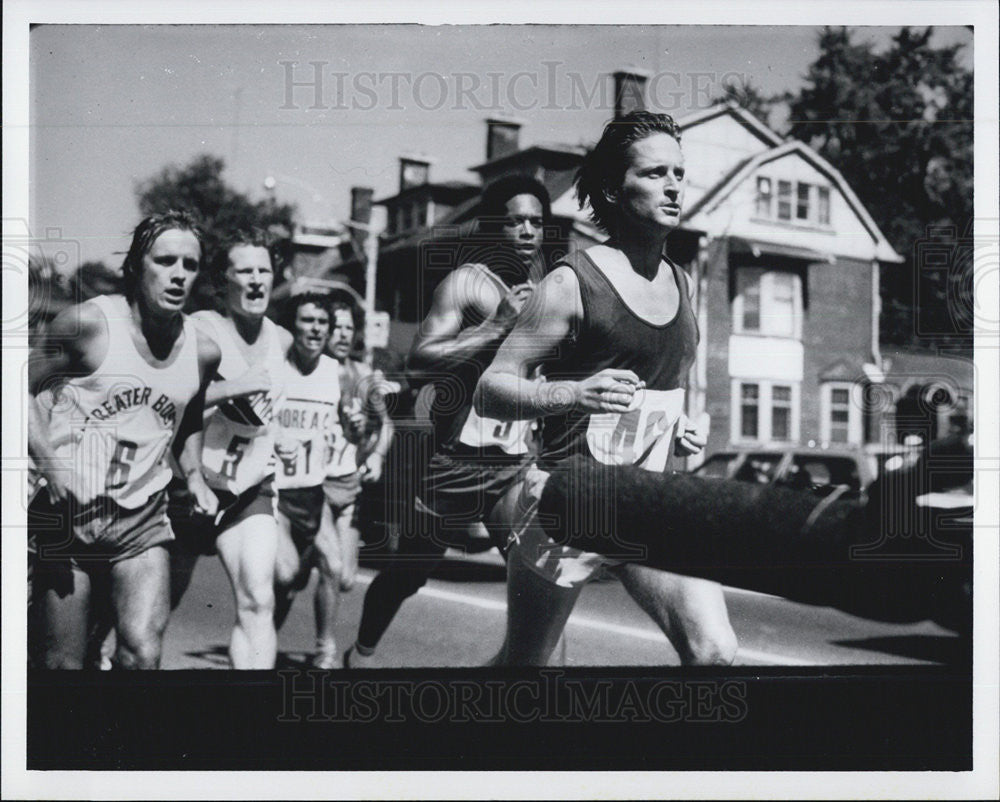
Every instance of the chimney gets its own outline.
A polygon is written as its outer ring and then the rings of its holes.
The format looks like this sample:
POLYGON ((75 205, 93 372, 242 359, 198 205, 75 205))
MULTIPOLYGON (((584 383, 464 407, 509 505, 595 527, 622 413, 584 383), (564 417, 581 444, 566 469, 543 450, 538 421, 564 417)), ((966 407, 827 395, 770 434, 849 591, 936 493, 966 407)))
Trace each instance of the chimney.
POLYGON ((486 119, 487 126, 486 161, 494 161, 519 150, 519 132, 522 125, 520 121, 495 118, 486 119))
POLYGON ((355 222, 361 223, 366 225, 370 223, 372 211, 372 207, 373 189, 366 187, 351 187, 351 208, 350 219, 355 222))
MULTIPOLYGON (((373 189, 366 187, 351 187, 351 203, 350 220, 368 226, 371 222, 373 189)), ((350 228, 350 235, 359 248, 363 248, 368 235, 365 230, 350 228)))
POLYGON ((410 188, 423 185, 429 183, 429 171, 432 161, 426 157, 405 155, 400 157, 400 192, 410 188))
POLYGON ((616 71, 613 75, 615 87, 615 120, 620 119, 631 111, 645 109, 645 85, 650 73, 636 68, 616 71))

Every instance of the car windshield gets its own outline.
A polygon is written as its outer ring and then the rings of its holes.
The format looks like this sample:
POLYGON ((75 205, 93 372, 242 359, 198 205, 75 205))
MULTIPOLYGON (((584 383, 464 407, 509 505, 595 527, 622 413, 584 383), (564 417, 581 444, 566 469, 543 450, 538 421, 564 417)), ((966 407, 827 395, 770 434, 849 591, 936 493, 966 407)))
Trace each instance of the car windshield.
POLYGON ((860 491, 861 485, 857 462, 849 457, 840 457, 812 455, 795 455, 789 470, 789 481, 795 484, 823 486, 830 485, 847 485, 851 491, 860 491))
POLYGON ((700 466, 694 471, 695 475, 708 478, 727 478, 738 456, 738 454, 728 452, 715 454, 709 458, 700 466))
POLYGON ((749 453, 745 460, 733 478, 738 480, 766 484, 773 480, 776 470, 784 455, 780 453, 749 453))

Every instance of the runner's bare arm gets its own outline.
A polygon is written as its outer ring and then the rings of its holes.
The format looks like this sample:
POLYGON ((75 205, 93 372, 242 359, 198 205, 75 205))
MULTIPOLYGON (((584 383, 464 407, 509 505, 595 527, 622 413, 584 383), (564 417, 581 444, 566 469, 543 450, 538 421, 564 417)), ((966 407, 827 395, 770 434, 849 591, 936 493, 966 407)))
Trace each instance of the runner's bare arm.
MULTIPOLYGON (((272 382, 269 372, 263 365, 252 365, 242 375, 226 377, 220 375, 217 368, 206 391, 204 403, 206 408, 211 408, 235 398, 269 390, 272 382)), ((194 312, 190 317, 202 335, 214 343, 216 334, 214 328, 208 321, 208 312, 194 312)), ((287 347, 290 347, 290 334, 287 347)), ((279 326, 279 331, 284 331, 279 326)))
POLYGON ((563 266, 555 269, 540 283, 511 333, 500 347, 493 361, 481 378, 477 387, 475 402, 478 414, 502 420, 532 419, 574 410, 584 412, 624 412, 628 410, 634 391, 643 384, 632 371, 609 369, 579 381, 547 381, 543 378, 530 378, 535 368, 553 356, 559 347, 564 344, 583 313, 578 279, 571 268, 563 266))
POLYGON ((55 463, 44 412, 39 406, 42 402, 37 396, 46 389, 58 392, 67 379, 89 375, 99 367, 106 355, 108 330, 104 316, 96 305, 86 302, 65 309, 51 321, 43 339, 32 348, 29 364, 28 450, 37 468, 45 478, 53 501, 62 501, 66 495, 65 485, 54 470, 55 463))
POLYGON ((365 400, 363 406, 367 419, 375 421, 375 426, 371 434, 359 451, 359 464, 362 469, 363 478, 367 481, 377 482, 381 476, 383 464, 394 434, 394 426, 385 401, 385 379, 381 371, 373 371, 365 365, 361 370, 365 373, 359 385, 364 388, 362 394, 365 400))
POLYGON ((449 372, 464 364, 475 362, 481 365, 487 364, 496 348, 511 329, 524 302, 531 293, 530 285, 518 285, 503 295, 481 266, 464 265, 451 272, 436 289, 429 314, 422 324, 411 349, 407 362, 408 371, 415 374, 438 371, 449 372), (476 315, 484 319, 479 325, 461 328, 467 315, 476 315))
POLYGON ((215 495, 207 485, 201 470, 203 443, 203 417, 206 391, 210 385, 211 377, 217 374, 221 353, 215 342, 199 330, 198 335, 198 349, 199 371, 201 383, 198 391, 187 407, 178 431, 177 442, 181 445, 177 460, 189 490, 195 498, 196 505, 206 514, 214 515, 219 504, 215 495))

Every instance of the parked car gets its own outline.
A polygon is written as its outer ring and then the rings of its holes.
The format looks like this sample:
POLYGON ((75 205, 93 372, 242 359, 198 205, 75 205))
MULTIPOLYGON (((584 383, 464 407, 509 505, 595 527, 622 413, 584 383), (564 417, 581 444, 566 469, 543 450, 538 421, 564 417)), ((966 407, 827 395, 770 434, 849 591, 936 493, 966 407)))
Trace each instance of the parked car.
POLYGON ((883 455, 875 455, 858 448, 833 447, 817 448, 792 445, 783 447, 738 447, 713 454, 692 473, 709 478, 723 478, 762 484, 783 484, 793 488, 810 490, 821 493, 825 491, 832 492, 837 486, 847 486, 847 493, 856 497, 861 496, 878 474, 883 455))

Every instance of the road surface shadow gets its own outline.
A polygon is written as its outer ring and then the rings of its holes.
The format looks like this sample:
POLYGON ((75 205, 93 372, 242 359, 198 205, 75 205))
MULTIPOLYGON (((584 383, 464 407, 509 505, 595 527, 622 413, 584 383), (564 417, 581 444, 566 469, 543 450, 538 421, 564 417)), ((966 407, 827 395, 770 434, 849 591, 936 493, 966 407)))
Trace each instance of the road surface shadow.
POLYGON ((856 639, 831 641, 836 645, 890 654, 914 659, 925 660, 960 667, 971 665, 971 640, 957 636, 939 635, 901 635, 856 639))
MULTIPOLYGON (((220 644, 204 649, 191 650, 184 653, 188 657, 198 659, 209 663, 211 668, 229 669, 228 647, 220 644)), ((278 651, 275 669, 290 669, 309 668, 311 664, 311 655, 300 651, 288 652, 278 651)))
MULTIPOLYGON (((506 567, 502 564, 446 557, 432 570, 431 578, 449 582, 506 582, 506 567)), ((406 558, 415 566, 426 565, 425 561, 418 557, 404 558, 394 556, 390 557, 377 557, 361 558, 360 566, 379 572, 390 565, 403 565, 406 558)))

